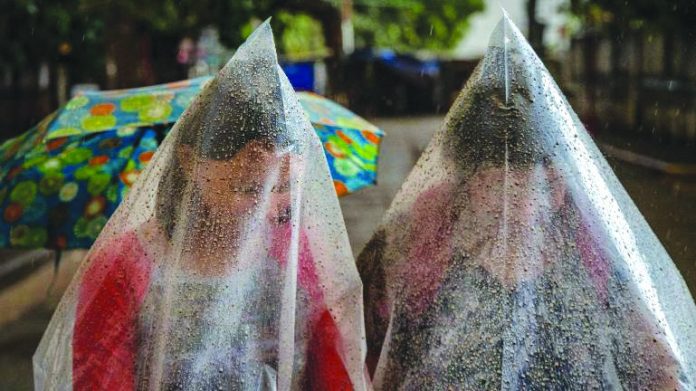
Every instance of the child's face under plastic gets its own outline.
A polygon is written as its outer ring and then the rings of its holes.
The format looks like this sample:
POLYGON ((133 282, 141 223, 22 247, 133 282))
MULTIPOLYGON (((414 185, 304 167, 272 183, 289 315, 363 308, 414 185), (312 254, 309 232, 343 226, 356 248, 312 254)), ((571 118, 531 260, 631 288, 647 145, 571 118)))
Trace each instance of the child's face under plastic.
POLYGON ((277 224, 286 221, 289 216, 290 206, 289 192, 290 184, 290 158, 288 154, 279 157, 274 150, 260 142, 252 141, 246 145, 230 160, 219 161, 210 159, 198 164, 193 178, 201 194, 202 201, 210 212, 212 218, 218 219, 217 226, 238 225, 257 213, 259 208, 263 208, 268 223, 277 224))

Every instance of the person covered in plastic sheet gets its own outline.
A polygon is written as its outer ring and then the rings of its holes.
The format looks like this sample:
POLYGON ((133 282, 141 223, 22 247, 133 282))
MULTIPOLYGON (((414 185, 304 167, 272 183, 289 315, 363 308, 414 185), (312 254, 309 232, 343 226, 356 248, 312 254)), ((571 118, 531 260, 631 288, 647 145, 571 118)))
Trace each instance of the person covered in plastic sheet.
POLYGON ((175 126, 129 195, 104 229, 60 305, 34 357, 37 389, 112 390, 270 390, 274 389, 359 390, 368 388, 365 359, 361 287, 321 145, 304 115, 290 85, 278 66, 269 24, 263 23, 201 94, 175 126))
POLYGON ((376 234, 358 258, 358 268, 364 281, 369 365, 375 389, 511 389, 632 389, 694 389, 696 370, 696 308, 684 282, 673 263, 615 177, 538 58, 512 23, 505 17, 492 37, 491 47, 395 199, 376 234))

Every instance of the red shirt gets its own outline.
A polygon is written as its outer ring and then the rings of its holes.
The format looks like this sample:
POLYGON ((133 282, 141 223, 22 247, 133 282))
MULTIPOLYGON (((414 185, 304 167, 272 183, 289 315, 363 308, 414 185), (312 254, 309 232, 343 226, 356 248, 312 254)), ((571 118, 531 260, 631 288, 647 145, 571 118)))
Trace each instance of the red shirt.
MULTIPOLYGON (((136 370, 138 351, 137 329, 140 309, 149 286, 154 262, 143 247, 135 232, 131 231, 107 241, 93 250, 79 287, 73 336, 73 390, 134 390, 136 383, 136 370)), ((299 254, 298 277, 298 286, 306 290, 313 301, 319 304, 308 346, 306 368, 308 390, 352 390, 352 385, 341 355, 342 347, 341 336, 333 318, 323 303, 323 296, 306 236, 302 234, 299 254)), ((274 259, 285 260, 291 231, 285 229, 276 232, 270 256, 274 259)))

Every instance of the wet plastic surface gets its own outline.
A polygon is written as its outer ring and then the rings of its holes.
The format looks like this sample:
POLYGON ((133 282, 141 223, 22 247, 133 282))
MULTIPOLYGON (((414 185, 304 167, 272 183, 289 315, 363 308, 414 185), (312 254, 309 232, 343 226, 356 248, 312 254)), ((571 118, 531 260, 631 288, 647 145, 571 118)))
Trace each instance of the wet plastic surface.
POLYGON ((36 389, 112 389, 185 390, 367 389, 361 286, 320 141, 303 112, 288 81, 278 65, 270 26, 267 21, 256 30, 174 126, 146 170, 99 236, 58 307, 34 357, 34 376, 36 389))
POLYGON ((492 35, 489 50, 396 197, 379 228, 357 260, 365 288, 368 361, 376 389, 671 389, 694 389, 696 368, 696 306, 679 272, 577 118, 546 69, 514 25, 505 17, 492 35))

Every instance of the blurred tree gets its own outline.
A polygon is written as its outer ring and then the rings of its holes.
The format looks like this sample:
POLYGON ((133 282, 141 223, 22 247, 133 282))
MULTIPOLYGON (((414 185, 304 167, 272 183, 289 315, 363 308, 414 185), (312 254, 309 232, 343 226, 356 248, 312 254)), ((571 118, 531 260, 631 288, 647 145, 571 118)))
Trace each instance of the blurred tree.
POLYGON ((76 67, 91 68, 100 66, 93 61, 88 63, 74 61, 82 54, 93 55, 100 50, 99 39, 103 29, 103 22, 97 19, 91 19, 79 12, 79 0, 0 0, 0 37, 0 68, 10 72, 36 68, 43 63, 53 64, 59 62, 69 62, 76 67))
MULTIPOLYGON (((96 69, 106 69, 106 73, 129 69, 138 72, 120 72, 114 87, 129 86, 153 81, 151 61, 147 60, 146 52, 151 51, 154 37, 166 37, 173 41, 186 35, 195 37, 204 26, 215 26, 219 31, 222 42, 229 47, 237 47, 251 29, 249 22, 276 15, 275 27, 280 37, 278 41, 282 49, 292 52, 309 48, 338 56, 341 50, 340 9, 342 2, 338 0, 69 0, 1 0, 0 29, 3 39, 0 43, 0 67, 15 69, 32 66, 44 62, 68 61, 72 72, 78 71, 82 74, 94 74, 96 69)), ((399 50, 428 49, 440 52, 454 46, 467 27, 469 15, 483 8, 483 0, 381 0, 377 1, 357 0, 353 16, 358 46, 390 47, 399 50)))
POLYGON ((71 74, 85 75, 80 81, 99 81, 104 68, 101 39, 104 24, 99 20, 89 18, 79 12, 79 0, 0 0, 0 85, 0 118, 4 118, 0 126, 0 139, 17 134, 41 119, 67 98, 68 88, 71 74))
POLYGON ((537 0, 527 0, 526 4, 526 8, 528 23, 528 39, 530 44, 539 55, 544 59, 545 51, 543 43, 543 36, 545 27, 544 24, 540 23, 537 18, 537 0))
POLYGON ((196 37, 203 28, 212 26, 218 29, 222 43, 229 47, 237 47, 252 30, 252 24, 271 16, 276 17, 274 25, 280 46, 287 50, 309 49, 306 45, 322 46, 318 51, 325 50, 320 39, 322 32, 326 38, 327 33, 317 21, 334 12, 332 4, 319 0, 126 0, 71 0, 79 2, 79 11, 85 15, 103 21, 108 73, 110 69, 136 69, 140 72, 131 72, 127 75, 118 74, 118 79, 111 83, 111 87, 130 86, 155 82, 156 74, 153 70, 152 60, 148 58, 155 37, 196 37))
MULTIPOLYGON (((77 0, 79 4, 79 13, 103 21, 104 27, 102 39, 105 47, 107 86, 111 88, 150 84, 162 81, 162 70, 158 69, 152 56, 153 46, 166 44, 171 56, 169 67, 174 68, 173 61, 178 39, 187 36, 196 37, 202 28, 213 25, 218 28, 222 40, 227 44, 238 45, 242 40, 243 27, 258 13, 266 12, 272 1, 268 0, 147 0, 77 0)), ((174 75, 176 79, 184 75, 174 75)))
POLYGON ((204 28, 211 26, 218 30, 222 43, 228 47, 237 47, 258 22, 272 15, 280 51, 292 59, 326 54, 325 61, 330 78, 328 89, 335 92, 342 90, 341 58, 344 49, 352 47, 352 42, 343 43, 344 33, 349 32, 351 15, 357 46, 388 47, 403 51, 419 50, 444 51, 456 44, 468 25, 468 16, 483 8, 484 0, 0 0, 0 103, 0 116, 5 118, 4 128, 20 130, 30 125, 52 110, 67 97, 69 85, 90 82, 109 88, 122 88, 175 80, 186 76, 185 68, 175 62, 180 40, 185 37, 196 38, 204 28))
POLYGON ((459 41, 469 25, 469 15, 484 9, 484 0, 354 0, 354 11, 353 15, 357 46, 386 47, 404 51, 410 51, 424 49, 441 52, 451 48, 459 41))
POLYGON ((306 13, 292 13, 285 11, 279 11, 274 19, 274 30, 279 38, 276 43, 280 52, 284 54, 289 60, 302 60, 328 56, 330 54, 326 44, 322 26, 320 22, 306 13))

